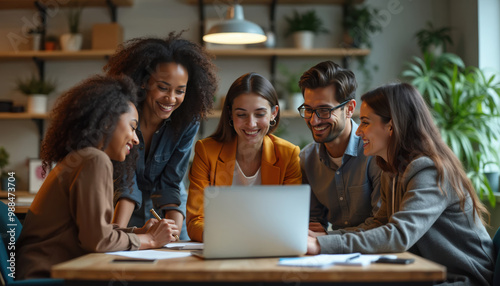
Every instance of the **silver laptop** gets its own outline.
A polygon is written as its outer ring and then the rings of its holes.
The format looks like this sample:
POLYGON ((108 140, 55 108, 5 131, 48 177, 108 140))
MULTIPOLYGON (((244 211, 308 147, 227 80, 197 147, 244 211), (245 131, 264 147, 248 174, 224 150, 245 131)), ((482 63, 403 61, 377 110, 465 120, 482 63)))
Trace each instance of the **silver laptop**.
POLYGON ((298 256, 306 253, 307 245, 310 199, 310 185, 267 185, 265 186, 243 186, 209 187, 205 188, 204 207, 205 220, 204 231, 204 251, 194 251, 193 254, 207 259, 224 258, 269 257, 280 256, 298 256))

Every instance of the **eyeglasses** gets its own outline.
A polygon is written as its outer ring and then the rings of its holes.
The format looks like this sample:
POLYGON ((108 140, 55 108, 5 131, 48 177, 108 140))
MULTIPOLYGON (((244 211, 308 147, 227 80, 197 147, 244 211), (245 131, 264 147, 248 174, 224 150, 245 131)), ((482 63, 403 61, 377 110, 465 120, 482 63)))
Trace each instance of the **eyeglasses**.
POLYGON ((305 119, 309 119, 312 118, 314 112, 318 118, 321 119, 328 119, 330 118, 333 111, 346 105, 350 100, 347 100, 332 108, 322 108, 314 109, 303 106, 303 105, 298 108, 299 113, 301 117, 305 119))

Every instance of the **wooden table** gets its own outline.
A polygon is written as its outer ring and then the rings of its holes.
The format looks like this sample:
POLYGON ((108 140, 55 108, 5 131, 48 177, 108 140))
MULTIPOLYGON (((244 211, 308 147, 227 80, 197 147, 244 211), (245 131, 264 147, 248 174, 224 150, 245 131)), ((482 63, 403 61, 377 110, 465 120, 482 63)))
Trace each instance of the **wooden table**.
POLYGON ((126 282, 122 285, 158 285, 162 282, 168 281, 168 285, 202 283, 218 285, 222 283, 244 282, 249 283, 264 282, 269 285, 280 284, 304 285, 326 283, 341 283, 385 285, 398 284, 409 282, 413 285, 431 285, 436 281, 443 281, 446 276, 446 268, 440 265, 410 253, 400 253, 397 257, 415 258, 415 262, 409 265, 375 264, 363 267, 359 266, 334 266, 326 268, 291 267, 277 266, 278 258, 236 259, 204 260, 193 256, 180 258, 158 260, 153 263, 115 263, 111 261, 119 256, 95 253, 86 255, 70 261, 56 265, 52 269, 52 277, 65 279, 68 285, 85 285, 91 283, 106 285, 116 285, 126 282))

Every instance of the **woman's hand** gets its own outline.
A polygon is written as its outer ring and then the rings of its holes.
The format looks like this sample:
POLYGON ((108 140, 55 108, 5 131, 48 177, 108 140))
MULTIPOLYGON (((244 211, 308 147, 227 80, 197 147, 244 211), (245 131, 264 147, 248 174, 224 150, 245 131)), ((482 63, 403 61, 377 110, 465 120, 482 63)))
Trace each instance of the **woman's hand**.
POLYGON ((176 241, 176 235, 178 236, 180 232, 174 220, 167 219, 163 219, 160 221, 152 222, 149 220, 141 229, 147 228, 146 234, 140 234, 138 235, 141 241, 140 249, 160 248, 170 242, 176 241), (151 223, 153 224, 148 226, 151 223))
POLYGON ((159 222, 157 219, 151 218, 146 223, 142 228, 136 228, 134 232, 134 233, 139 234, 144 234, 148 231, 150 227, 159 222))
POLYGON ((315 255, 320 254, 321 249, 320 246, 320 245, 316 237, 309 236, 308 238, 307 247, 307 254, 311 255, 315 255))

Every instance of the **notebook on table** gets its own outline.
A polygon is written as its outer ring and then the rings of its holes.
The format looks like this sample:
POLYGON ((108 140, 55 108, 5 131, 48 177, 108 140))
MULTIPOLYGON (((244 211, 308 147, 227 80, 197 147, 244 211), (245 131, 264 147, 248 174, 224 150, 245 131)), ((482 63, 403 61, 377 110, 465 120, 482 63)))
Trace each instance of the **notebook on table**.
POLYGON ((241 186, 209 187, 205 188, 204 207, 204 251, 193 251, 192 254, 206 259, 293 256, 305 254, 307 249, 307 245, 310 199, 310 185, 267 185, 265 186, 241 186))

